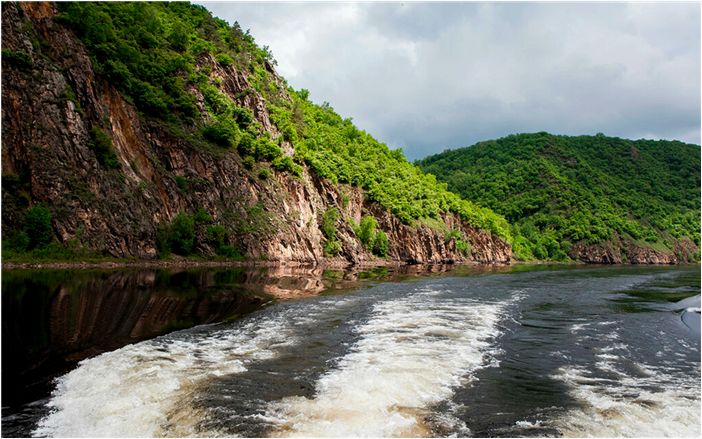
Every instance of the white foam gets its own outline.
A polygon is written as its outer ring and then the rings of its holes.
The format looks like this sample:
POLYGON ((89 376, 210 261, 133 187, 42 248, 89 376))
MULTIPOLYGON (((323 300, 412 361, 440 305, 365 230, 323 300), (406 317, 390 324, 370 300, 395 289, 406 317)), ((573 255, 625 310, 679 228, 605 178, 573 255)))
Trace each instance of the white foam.
POLYGON ((628 345, 621 343, 615 343, 612 345, 597 349, 595 356, 597 360, 595 363, 595 367, 603 371, 613 373, 622 376, 626 376, 626 374, 618 369, 618 363, 624 356, 629 355, 628 345), (615 350, 619 355, 614 354, 615 350))
POLYGON ((470 379, 472 372, 491 363, 491 342, 498 334, 497 324, 505 304, 496 304, 459 299, 435 298, 436 291, 428 291, 400 299, 376 303, 371 319, 356 329, 361 339, 351 348, 350 353, 340 359, 336 368, 320 378, 316 386, 316 395, 311 399, 300 397, 285 398, 269 404, 268 415, 278 423, 279 430, 273 435, 314 436, 422 436, 428 434, 421 422, 430 406, 450 397, 455 387, 470 379))
POLYGON ((246 371, 247 363, 274 357, 280 348, 296 343, 293 326, 305 324, 311 310, 307 309, 296 313, 288 312, 266 317, 252 318, 245 324, 232 328, 210 331, 184 332, 131 345, 81 362, 77 368, 57 380, 57 386, 48 405, 52 412, 39 422, 35 435, 69 437, 107 437, 195 436, 200 433, 195 428, 201 414, 188 405, 197 386, 209 378, 246 371))
POLYGON ((527 428, 529 429, 534 428, 538 428, 542 427, 542 423, 539 419, 533 422, 527 421, 522 421, 516 421, 514 425, 520 428, 527 428))
MULTIPOLYGON (((700 437, 700 411, 699 388, 695 385, 688 387, 678 384, 663 387, 661 391, 652 391, 644 384, 661 383, 661 374, 647 378, 633 378, 623 375, 618 381, 600 380, 590 377, 587 370, 576 367, 565 367, 560 369, 559 374, 554 377, 566 383, 570 388, 570 394, 582 404, 582 408, 574 409, 554 423, 566 437, 700 437)), ((641 366, 646 370, 653 373, 652 367, 641 366)))
POLYGON ((576 323, 571 326, 571 332, 573 333, 577 333, 581 331, 591 325, 593 323, 576 323))

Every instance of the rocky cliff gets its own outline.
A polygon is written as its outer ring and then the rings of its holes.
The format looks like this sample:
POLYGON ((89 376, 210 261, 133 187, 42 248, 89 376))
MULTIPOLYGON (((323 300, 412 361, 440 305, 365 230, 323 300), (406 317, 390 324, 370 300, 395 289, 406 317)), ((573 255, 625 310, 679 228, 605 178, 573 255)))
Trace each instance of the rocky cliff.
POLYGON ((617 239, 594 245, 575 244, 571 250, 570 256, 574 259, 588 263, 603 264, 619 264, 623 263, 638 264, 678 264, 695 262, 698 249, 694 242, 687 238, 676 240, 672 253, 669 249, 655 249, 637 244, 631 240, 623 240, 617 239))
MULTIPOLYGON (((160 226, 170 223, 179 213, 207 212, 208 221, 225 226, 229 243, 251 260, 349 264, 382 262, 360 243, 350 222, 358 223, 363 215, 373 215, 389 240, 386 260, 425 263, 473 261, 484 263, 510 262, 511 248, 505 241, 488 232, 477 229, 451 213, 442 214, 435 227, 421 221, 403 222, 375 202, 370 202, 362 189, 321 178, 304 165, 300 176, 272 170, 265 179, 251 171, 237 152, 206 147, 158 119, 144 117, 112 84, 97 74, 84 45, 69 28, 54 18, 58 10, 53 3, 3 3, 2 8, 2 165, 3 237, 9 237, 21 229, 27 209, 42 202, 51 209, 54 240, 114 257, 157 258, 157 233, 160 226), (325 238, 320 228, 322 214, 332 207, 341 213, 336 225, 341 249, 336 256, 326 258, 323 249, 325 238), (91 142, 92 127, 99 127, 109 136, 117 161, 116 168, 102 166, 91 142), (458 251, 455 239, 447 238, 446 230, 458 230, 469 243, 469 250, 458 251)), ((220 85, 218 90, 238 105, 249 110, 259 125, 274 139, 280 136, 279 128, 273 123, 264 98, 252 87, 250 73, 218 62, 206 53, 197 59, 198 70, 220 85)), ((195 243, 199 254, 215 254, 200 228, 195 243)), ((205 118, 204 98, 198 89, 189 90, 205 118)), ((281 147, 288 156, 293 152, 291 143, 282 140, 281 147)), ((266 69, 276 78, 272 65, 266 62, 266 69)))

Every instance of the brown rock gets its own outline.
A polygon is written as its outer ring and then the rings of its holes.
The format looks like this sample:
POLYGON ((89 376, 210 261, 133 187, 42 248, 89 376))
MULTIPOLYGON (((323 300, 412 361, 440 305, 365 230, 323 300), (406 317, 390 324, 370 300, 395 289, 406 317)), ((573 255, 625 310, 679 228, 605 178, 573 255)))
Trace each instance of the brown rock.
MULTIPOLYGON (((250 258, 316 264, 325 261, 322 248, 324 239, 318 224, 323 212, 334 206, 342 213, 337 232, 342 245, 341 254, 327 261, 336 264, 357 264, 380 261, 362 247, 348 221, 359 222, 362 215, 374 215, 389 238, 389 260, 418 263, 449 263, 454 262, 509 263, 512 248, 495 236, 467 225, 451 214, 442 218, 448 227, 460 229, 470 241, 472 253, 466 257, 456 250, 454 241, 445 242, 444 233, 422 225, 407 226, 376 204, 365 202, 363 190, 322 180, 306 169, 300 179, 279 172, 264 181, 242 166, 242 160, 235 151, 213 151, 192 144, 170 132, 163 124, 142 118, 117 90, 96 76, 84 47, 71 31, 53 19, 57 11, 52 3, 4 3, 2 10, 2 48, 29 53, 34 63, 28 70, 3 65, 2 86, 2 175, 16 175, 21 183, 15 192, 3 189, 3 232, 10 237, 20 226, 26 204, 44 203, 51 207, 56 238, 63 242, 78 239, 88 248, 114 257, 155 258, 157 227, 170 221, 180 212, 194 213, 200 207, 231 232, 232 243, 250 258), (119 171, 102 167, 89 147, 90 128, 100 128, 109 135, 120 164, 119 171), (175 177, 187 178, 188 190, 177 187, 175 177)), ((200 59, 201 66, 209 66, 212 78, 221 79, 221 91, 252 113, 263 129, 276 139, 280 134, 270 119, 264 99, 251 88, 246 72, 218 64, 209 54, 200 59)), ((283 142, 285 154, 293 154, 292 144, 283 142)), ((210 246, 200 244, 199 251, 212 255, 210 246)), ((193 90, 201 105, 203 97, 193 90)))

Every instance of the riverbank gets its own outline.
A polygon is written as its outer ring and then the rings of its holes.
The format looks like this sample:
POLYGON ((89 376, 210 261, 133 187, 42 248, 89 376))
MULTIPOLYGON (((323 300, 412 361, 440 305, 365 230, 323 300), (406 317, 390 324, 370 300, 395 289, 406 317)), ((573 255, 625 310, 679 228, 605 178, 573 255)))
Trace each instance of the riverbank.
POLYGON ((631 265, 648 265, 652 266, 665 265, 699 265, 699 262, 670 264, 633 264, 629 263, 607 264, 579 261, 526 261, 512 260, 507 263, 451 262, 439 263, 425 263, 415 264, 402 261, 377 259, 356 264, 350 264, 346 261, 336 259, 332 260, 326 260, 318 264, 313 264, 290 261, 276 261, 254 260, 239 261, 235 260, 213 260, 180 258, 147 260, 139 259, 116 259, 69 261, 53 260, 32 262, 18 261, 0 261, 0 268, 4 270, 27 269, 82 269, 171 268, 187 269, 192 268, 253 268, 278 267, 311 268, 342 270, 349 270, 366 269, 378 267, 435 266, 490 266, 541 265, 583 266, 616 265, 626 266, 631 265))
POLYGON ((289 267, 335 269, 341 270, 350 269, 360 269, 378 267, 399 267, 417 265, 421 266, 440 265, 462 265, 469 266, 492 265, 508 265, 518 263, 532 264, 530 262, 512 261, 508 264, 499 263, 489 264, 470 262, 434 264, 411 264, 403 261, 385 260, 379 259, 350 265, 347 261, 333 260, 324 261, 319 264, 311 264, 292 261, 275 261, 253 260, 244 261, 228 260, 206 260, 179 258, 178 259, 148 260, 115 259, 78 261, 40 261, 34 262, 4 261, 0 263, 2 270, 25 269, 107 269, 140 268, 213 268, 240 267, 248 268, 269 267, 289 267))

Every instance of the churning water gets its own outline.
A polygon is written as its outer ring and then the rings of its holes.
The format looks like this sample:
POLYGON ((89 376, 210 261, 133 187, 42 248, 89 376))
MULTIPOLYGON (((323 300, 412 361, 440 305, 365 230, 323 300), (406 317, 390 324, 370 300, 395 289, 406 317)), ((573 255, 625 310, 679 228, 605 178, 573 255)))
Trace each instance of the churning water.
POLYGON ((33 434, 40 436, 581 436, 700 436, 700 399, 699 268, 614 267, 543 270, 429 278, 382 283, 343 294, 279 302, 233 322, 199 326, 138 343, 82 361, 78 367, 57 380, 46 414, 38 420, 33 434))

